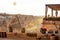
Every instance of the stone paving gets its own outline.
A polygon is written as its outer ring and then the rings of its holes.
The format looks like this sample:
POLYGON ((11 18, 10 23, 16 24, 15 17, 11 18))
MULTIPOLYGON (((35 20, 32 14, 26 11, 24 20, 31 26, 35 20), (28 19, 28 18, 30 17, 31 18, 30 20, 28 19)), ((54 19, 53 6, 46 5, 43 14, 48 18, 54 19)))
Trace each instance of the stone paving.
POLYGON ((10 38, 12 39, 8 38, 0 38, 0 40, 35 40, 37 39, 26 38, 28 39, 24 38, 14 38, 16 39, 10 38))

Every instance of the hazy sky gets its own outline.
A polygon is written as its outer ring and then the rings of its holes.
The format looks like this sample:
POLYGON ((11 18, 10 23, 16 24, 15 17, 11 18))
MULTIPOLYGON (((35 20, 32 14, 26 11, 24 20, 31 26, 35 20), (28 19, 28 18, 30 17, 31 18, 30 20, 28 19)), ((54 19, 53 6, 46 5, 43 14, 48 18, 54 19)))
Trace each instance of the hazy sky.
POLYGON ((60 0, 0 0, 0 12, 4 13, 5 12, 11 14, 19 14, 17 13, 22 14, 31 15, 40 16, 45 14, 45 4, 60 4, 60 0), (16 5, 13 5, 14 2, 16 2, 16 5))

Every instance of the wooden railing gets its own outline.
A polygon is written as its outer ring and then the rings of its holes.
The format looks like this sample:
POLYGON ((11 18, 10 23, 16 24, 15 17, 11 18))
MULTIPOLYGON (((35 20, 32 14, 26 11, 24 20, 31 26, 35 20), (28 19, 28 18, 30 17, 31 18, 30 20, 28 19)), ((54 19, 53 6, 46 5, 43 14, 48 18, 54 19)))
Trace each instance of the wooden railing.
POLYGON ((60 24, 60 21, 51 21, 45 20, 44 19, 43 24, 60 24))

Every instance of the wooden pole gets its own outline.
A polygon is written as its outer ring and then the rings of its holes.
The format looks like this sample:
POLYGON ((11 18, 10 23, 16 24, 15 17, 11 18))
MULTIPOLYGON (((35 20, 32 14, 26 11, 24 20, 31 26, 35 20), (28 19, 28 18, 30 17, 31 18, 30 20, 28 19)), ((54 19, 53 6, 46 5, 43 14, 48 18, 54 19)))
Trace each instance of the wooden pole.
POLYGON ((46 5, 45 12, 45 18, 47 18, 47 11, 48 9, 46 5))
POLYGON ((53 10, 52 8, 52 12, 51 10, 52 14, 51 14, 53 18, 53 10))
POLYGON ((56 18, 58 15, 58 11, 56 9, 56 18))

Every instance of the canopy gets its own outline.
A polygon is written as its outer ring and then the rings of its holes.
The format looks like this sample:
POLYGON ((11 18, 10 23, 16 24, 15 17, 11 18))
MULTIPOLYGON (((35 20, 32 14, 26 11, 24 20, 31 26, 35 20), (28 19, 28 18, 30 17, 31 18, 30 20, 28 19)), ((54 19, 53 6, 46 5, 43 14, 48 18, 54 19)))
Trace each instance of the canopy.
POLYGON ((45 5, 52 9, 55 10, 60 10, 60 4, 49 4, 45 5))

